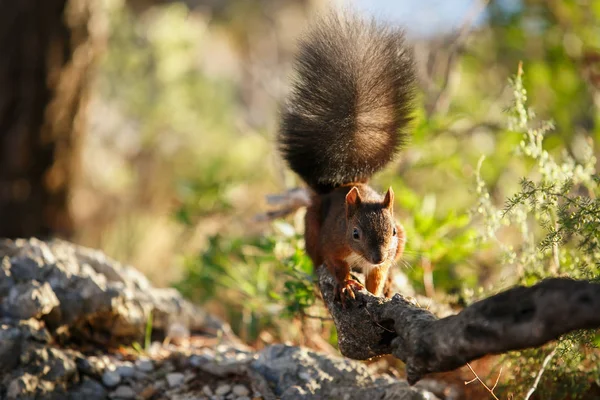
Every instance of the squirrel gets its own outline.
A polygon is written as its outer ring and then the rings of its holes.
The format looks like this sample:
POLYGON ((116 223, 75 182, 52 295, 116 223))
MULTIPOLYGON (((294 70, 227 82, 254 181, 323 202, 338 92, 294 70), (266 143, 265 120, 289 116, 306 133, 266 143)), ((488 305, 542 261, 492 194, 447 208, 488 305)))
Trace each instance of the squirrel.
POLYGON ((311 187, 311 203, 305 215, 305 241, 307 253, 316 267, 325 264, 337 283, 336 295, 345 304, 347 297, 355 299, 354 290, 366 289, 374 295, 382 297, 391 266, 402 256, 406 240, 404 228, 393 218, 394 193, 391 186, 383 196, 368 185, 369 178, 392 161, 407 137, 407 126, 411 120, 415 76, 412 52, 407 48, 402 30, 371 20, 366 20, 346 11, 329 13, 319 18, 300 42, 294 66, 296 77, 281 113, 280 127, 277 139, 280 152, 290 168, 311 187), (365 277, 365 286, 350 276, 351 269, 361 269, 365 277))

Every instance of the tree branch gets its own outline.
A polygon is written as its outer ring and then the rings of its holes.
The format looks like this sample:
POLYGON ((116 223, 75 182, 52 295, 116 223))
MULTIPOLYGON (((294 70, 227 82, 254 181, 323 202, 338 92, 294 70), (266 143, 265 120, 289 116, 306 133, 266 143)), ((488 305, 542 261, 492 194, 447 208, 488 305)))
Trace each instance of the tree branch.
POLYGON ((339 349, 344 356, 354 359, 366 359, 385 354, 392 354, 405 363, 408 383, 414 384, 426 374, 452 370, 487 354, 497 354, 509 351, 539 346, 570 331, 600 327, 600 284, 560 278, 547 279, 532 287, 516 287, 475 303, 455 315, 440 319, 398 294, 389 299, 374 297, 364 290, 356 293, 356 299, 347 302, 345 310, 339 301, 335 300, 335 283, 326 268, 318 268, 320 291, 337 327, 339 349))
POLYGON ((266 213, 255 216, 255 220, 260 221, 271 221, 280 218, 282 218, 297 211, 298 209, 309 206, 311 202, 310 195, 310 191, 306 188, 292 188, 281 194, 274 194, 266 196, 268 206, 277 207, 273 210, 271 210, 266 213))

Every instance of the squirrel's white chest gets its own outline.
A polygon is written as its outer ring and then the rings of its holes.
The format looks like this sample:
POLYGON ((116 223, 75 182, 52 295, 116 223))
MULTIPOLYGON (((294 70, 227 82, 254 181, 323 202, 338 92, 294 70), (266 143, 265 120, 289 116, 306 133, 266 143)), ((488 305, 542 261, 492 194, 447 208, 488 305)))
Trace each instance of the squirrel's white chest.
POLYGON ((371 269, 378 267, 371 263, 359 254, 353 251, 350 255, 346 256, 344 260, 348 265, 352 269, 360 269, 365 276, 369 275, 371 269))

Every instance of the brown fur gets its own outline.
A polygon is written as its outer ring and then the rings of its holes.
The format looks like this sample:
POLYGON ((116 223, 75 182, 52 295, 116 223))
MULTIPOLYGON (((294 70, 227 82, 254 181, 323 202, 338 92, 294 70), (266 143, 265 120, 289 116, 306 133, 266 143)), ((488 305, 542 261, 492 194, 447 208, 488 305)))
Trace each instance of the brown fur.
POLYGON ((300 41, 294 66, 295 78, 285 104, 282 108, 278 144, 283 156, 294 171, 317 192, 324 193, 351 182, 365 182, 390 162, 408 137, 408 126, 411 116, 415 77, 412 55, 401 29, 357 16, 350 12, 331 12, 316 20, 300 41))
POLYGON ((346 288, 347 282, 351 281, 350 272, 352 268, 362 269, 365 274, 365 283, 367 290, 377 296, 382 296, 391 265, 402 255, 405 240, 403 227, 395 221, 393 215, 393 192, 390 188, 384 198, 365 184, 357 184, 338 188, 326 195, 314 195, 312 204, 308 209, 306 216, 306 231, 305 235, 307 252, 315 265, 325 264, 337 281, 341 291, 346 288), (359 239, 354 239, 354 229, 358 229, 359 239), (396 235, 392 234, 396 226, 396 235))
POLYGON ((346 12, 334 13, 318 18, 300 42, 294 68, 296 73, 287 101, 282 108, 279 134, 277 139, 280 151, 288 164, 315 192, 306 216, 306 249, 315 266, 325 264, 337 281, 339 295, 354 297, 353 290, 363 286, 350 276, 351 269, 360 269, 364 272, 366 289, 379 296, 389 292, 389 271, 404 249, 404 230, 393 218, 393 193, 390 189, 383 197, 367 185, 368 179, 391 162, 407 138, 414 94, 415 75, 412 56, 400 29, 346 12), (358 238, 353 237, 355 227, 358 231, 358 238))

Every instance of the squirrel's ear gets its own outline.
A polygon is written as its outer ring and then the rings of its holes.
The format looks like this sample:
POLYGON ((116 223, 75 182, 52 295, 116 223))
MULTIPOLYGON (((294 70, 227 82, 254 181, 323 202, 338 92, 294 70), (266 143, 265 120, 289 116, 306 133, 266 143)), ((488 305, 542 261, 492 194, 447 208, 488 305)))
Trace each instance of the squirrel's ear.
POLYGON ((351 216, 359 205, 360 205, 362 200, 360 196, 360 194, 357 188, 358 187, 352 187, 352 188, 347 194, 345 199, 347 216, 351 216))
POLYGON ((383 206, 391 210, 393 209, 394 199, 394 193, 392 187, 389 187, 389 188, 386 194, 383 202, 383 206))

